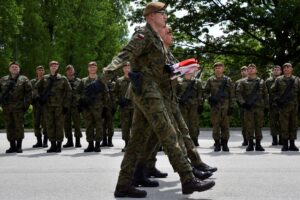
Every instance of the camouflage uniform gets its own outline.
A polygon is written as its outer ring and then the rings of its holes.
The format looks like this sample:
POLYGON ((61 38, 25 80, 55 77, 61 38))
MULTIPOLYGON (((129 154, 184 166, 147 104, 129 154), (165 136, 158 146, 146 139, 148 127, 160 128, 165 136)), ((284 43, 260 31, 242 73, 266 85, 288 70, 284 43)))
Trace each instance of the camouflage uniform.
POLYGON ((120 69, 126 61, 130 61, 133 72, 136 72, 142 76, 142 84, 140 89, 137 85, 133 85, 132 99, 136 107, 134 111, 132 124, 131 137, 121 165, 121 169, 118 180, 116 191, 120 188, 127 188, 129 184, 131 184, 134 168, 141 145, 144 144, 145 136, 146 132, 136 132, 138 124, 148 123, 159 139, 165 150, 173 167, 178 173, 179 173, 182 183, 191 182, 194 178, 191 167, 184 155, 178 143, 176 131, 171 122, 169 114, 165 106, 161 90, 164 75, 165 55, 165 50, 162 42, 159 36, 154 31, 148 23, 146 27, 142 28, 136 32, 130 41, 109 66, 104 69, 104 77, 113 76, 116 69, 120 69))
POLYGON ((249 144, 246 150, 251 152, 253 149, 253 139, 256 138, 256 150, 263 150, 260 144, 262 137, 262 133, 261 129, 263 125, 264 119, 264 110, 268 108, 268 98, 267 89, 265 84, 263 80, 258 77, 252 79, 248 77, 248 78, 243 79, 237 87, 237 91, 236 91, 239 104, 244 108, 244 119, 247 137, 249 144))
POLYGON ((74 79, 68 80, 71 87, 71 97, 70 108, 66 114, 65 117, 65 125, 64 123, 65 137, 69 140, 67 141, 72 141, 72 126, 74 126, 74 135, 76 138, 80 138, 82 137, 81 128, 81 123, 80 114, 78 110, 79 92, 78 90, 80 83, 81 80, 79 78, 75 77, 74 79))
POLYGON ((224 75, 219 78, 215 76, 210 77, 207 81, 205 88, 205 94, 210 104, 211 108, 211 120, 213 131, 213 138, 215 141, 215 151, 220 151, 220 144, 222 145, 223 151, 227 151, 227 143, 230 137, 229 132, 229 116, 231 113, 233 108, 234 88, 233 84, 230 78, 224 75), (223 90, 221 93, 220 89, 223 90))
POLYGON ((116 80, 115 94, 116 92, 116 98, 120 108, 121 127, 122 129, 122 138, 125 142, 125 147, 127 146, 130 136, 130 131, 132 122, 133 112, 133 106, 131 100, 130 100, 125 97, 127 92, 130 81, 130 79, 124 76, 121 77, 116 80))
POLYGON ((288 77, 283 76, 279 76, 271 87, 271 93, 274 99, 274 103, 276 103, 279 109, 279 118, 281 130, 281 135, 283 142, 283 151, 290 150, 297 150, 293 141, 297 139, 298 117, 297 112, 299 108, 300 92, 300 87, 299 78, 294 76, 288 77), (287 84, 291 84, 290 91, 285 95, 285 91, 288 86, 287 84), (288 140, 290 140, 290 147, 288 147, 288 140), (291 82, 289 83, 289 81, 293 81, 291 82))
POLYGON ((183 80, 179 82, 177 91, 178 93, 178 97, 183 97, 179 99, 181 113, 188 127, 190 135, 196 146, 199 146, 198 142, 199 130, 200 132, 199 125, 199 116, 201 109, 198 109, 203 107, 203 89, 202 84, 200 80, 193 80, 181 79, 183 80), (192 89, 191 87, 192 92, 190 94, 187 98, 187 101, 182 100, 185 98, 184 96, 191 84, 192 84, 192 89))
POLYGON ((46 91, 49 87, 49 85, 52 81, 52 86, 49 92, 48 98, 42 103, 44 107, 47 132, 50 141, 52 145, 57 142, 57 146, 61 146, 64 136, 64 118, 66 113, 70 106, 71 91, 71 87, 66 77, 60 74, 54 75, 46 74, 43 79, 39 80, 36 84, 36 88, 39 98, 42 99, 46 91))
MULTIPOLYGON (((239 115, 241 123, 242 131, 243 141, 244 139, 243 143, 243 146, 247 146, 248 144, 247 140, 246 131, 244 119, 244 109, 240 107, 239 111, 239 115)), ((245 78, 242 78, 238 80, 235 83, 235 91, 236 99, 239 99, 237 98, 237 94, 236 92, 238 84, 245 78)))
POLYGON ((1 96, 0 102, 2 106, 5 125, 7 136, 8 141, 15 147, 17 141, 17 148, 20 149, 20 154, 22 145, 18 147, 18 145, 21 145, 24 137, 24 115, 28 108, 31 102, 32 96, 32 87, 30 81, 26 76, 20 75, 16 78, 12 78, 10 74, 0 79, 0 98, 1 96))

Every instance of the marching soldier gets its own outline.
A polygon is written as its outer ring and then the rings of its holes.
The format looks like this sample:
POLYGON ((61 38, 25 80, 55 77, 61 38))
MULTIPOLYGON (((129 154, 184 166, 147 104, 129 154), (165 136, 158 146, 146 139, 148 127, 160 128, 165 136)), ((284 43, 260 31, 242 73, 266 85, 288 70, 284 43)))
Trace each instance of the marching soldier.
POLYGON ((71 87, 66 77, 58 73, 59 63, 56 61, 49 62, 50 74, 45 75, 43 79, 39 80, 36 84, 35 90, 36 90, 34 97, 38 99, 40 104, 44 106, 46 125, 48 136, 51 143, 51 147, 47 151, 47 153, 61 152, 61 147, 64 136, 64 118, 69 109, 70 103, 71 87))
POLYGON ((299 113, 300 88, 299 78, 292 75, 293 69, 292 65, 289 63, 285 63, 282 67, 283 75, 278 77, 275 81, 271 88, 271 93, 274 101, 277 105, 279 109, 279 116, 280 126, 282 141, 283 145, 281 151, 299 151, 298 147, 295 146, 295 141, 297 138, 298 118, 297 112, 299 113))
POLYGON ((7 136, 7 138, 10 143, 10 148, 6 150, 6 153, 22 153, 22 142, 24 138, 24 115, 28 109, 30 105, 32 98, 32 87, 30 81, 26 76, 20 75, 20 65, 16 62, 12 62, 9 66, 9 75, 5 76, 0 79, 0 103, 2 107, 5 125, 7 136))
POLYGON ((78 88, 81 80, 77 77, 75 77, 75 70, 73 66, 71 65, 67 65, 66 68, 66 76, 71 87, 71 99, 70 108, 66 114, 65 119, 64 129, 65 131, 65 136, 67 139, 67 143, 62 147, 66 148, 74 146, 73 139, 72 130, 72 126, 74 126, 75 131, 75 147, 77 148, 81 147, 80 138, 82 137, 81 128, 80 130, 81 125, 80 114, 78 110, 78 103, 79 99, 78 88))
POLYGON ((272 145, 278 145, 278 135, 279 137, 279 144, 282 144, 281 140, 280 131, 279 109, 277 104, 274 101, 273 97, 271 93, 271 88, 272 84, 276 81, 274 80, 281 75, 281 67, 277 65, 275 65, 274 67, 273 65, 272 72, 271 77, 270 77, 265 81, 267 88, 269 96, 269 108, 270 106, 269 112, 269 116, 270 130, 272 138, 272 145))
MULTIPOLYGON (((248 142, 246 136, 246 131, 244 119, 244 109, 240 107, 240 106, 239 104, 240 109, 239 110, 239 114, 241 122, 242 132, 243 139, 242 146, 248 146, 248 142)), ((238 85, 243 79, 247 78, 248 75, 247 66, 242 66, 240 70, 241 76, 242 78, 236 81, 235 86, 235 93, 238 85)), ((238 99, 237 96, 236 97, 236 99, 238 99)), ((236 93, 234 94, 237 95, 236 93)))
POLYGON ((264 151, 264 149, 261 145, 262 136, 262 132, 261 130, 263 125, 264 119, 264 111, 266 112, 269 106, 268 102, 268 98, 267 89, 263 79, 257 77, 257 72, 255 64, 249 64, 248 69, 248 77, 244 79, 238 84, 236 93, 237 93, 238 102, 244 110, 244 119, 247 137, 248 142, 248 146, 245 151, 254 151, 254 143, 253 139, 256 138, 255 151, 264 151))
POLYGON ((119 105, 120 111, 122 135, 122 139, 125 141, 125 145, 121 152, 125 152, 130 136, 130 132, 132 121, 133 111, 133 107, 130 99, 127 98, 126 95, 130 81, 128 74, 130 70, 130 65, 128 61, 123 67, 123 71, 124 75, 121 77, 117 79, 116 84, 115 90, 117 101, 119 105))
POLYGON ((233 88, 234 90, 233 84, 230 78, 224 75, 224 64, 220 62, 214 63, 214 71, 215 75, 209 78, 204 89, 209 103, 211 107, 211 121, 213 128, 213 138, 215 141, 215 146, 214 151, 217 152, 221 150, 221 145, 223 151, 229 151, 228 144, 229 136, 230 138, 229 131, 229 117, 233 111, 233 103, 234 93, 233 88))
POLYGON ((106 101, 107 95, 107 89, 103 83, 99 80, 97 73, 97 63, 93 61, 88 64, 88 76, 82 79, 79 87, 80 95, 79 108, 83 111, 83 115, 85 120, 86 130, 86 139, 89 143, 88 147, 83 152, 101 152, 100 146, 100 142, 102 141, 103 132, 102 115, 103 108, 106 101))
MULTIPOLYGON (((47 134, 46 125, 44 117, 43 108, 39 103, 38 101, 34 101, 32 102, 33 112, 33 119, 34 133, 37 139, 37 142, 34 146, 33 144, 33 148, 46 147, 48 147, 48 138, 47 134), (42 131, 44 136, 43 141, 42 140, 42 131)), ((43 78, 45 71, 43 66, 37 66, 36 69, 36 78, 32 79, 31 82, 33 89, 35 88, 35 84, 40 80, 43 78)))
POLYGON ((179 98, 180 109, 184 119, 188 127, 191 138, 196 146, 199 146, 198 140, 199 132, 200 132, 199 125, 199 114, 201 114, 203 110, 203 89, 201 81, 193 79, 194 73, 187 73, 184 77, 179 83, 177 89, 177 94, 179 98))

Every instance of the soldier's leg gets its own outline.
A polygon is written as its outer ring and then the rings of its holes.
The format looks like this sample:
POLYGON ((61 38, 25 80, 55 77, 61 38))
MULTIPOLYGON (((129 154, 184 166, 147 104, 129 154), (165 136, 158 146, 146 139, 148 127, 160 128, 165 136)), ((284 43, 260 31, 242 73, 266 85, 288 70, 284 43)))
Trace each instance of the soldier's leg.
POLYGON ((16 136, 14 130, 14 124, 13 113, 9 110, 3 109, 3 116, 5 124, 7 138, 10 143, 10 148, 6 150, 6 153, 12 153, 16 152, 16 136))
POLYGON ((295 141, 297 138, 298 119, 298 114, 295 114, 295 109, 296 111, 298 110, 298 106, 292 106, 292 108, 289 113, 290 117, 289 116, 290 125, 289 140, 290 144, 289 149, 291 151, 299 151, 298 147, 296 147, 295 142, 295 141))
POLYGON ((254 136, 254 130, 255 132, 254 125, 255 127, 254 120, 254 112, 251 110, 244 110, 244 120, 246 131, 247 138, 248 142, 248 148, 247 146, 246 151, 253 151, 254 149, 254 140, 253 142, 254 136))
POLYGON ((230 123, 229 121, 230 117, 228 115, 228 109, 227 107, 220 109, 221 113, 221 119, 220 123, 221 127, 221 138, 222 150, 226 152, 230 151, 229 150, 228 145, 228 141, 230 137, 229 129, 230 123))
POLYGON ((70 109, 66 114, 64 118, 64 130, 65 136, 67 139, 72 137, 72 112, 70 109))
POLYGON ((243 139, 242 146, 247 146, 248 144, 248 142, 246 134, 246 130, 244 120, 244 109, 242 108, 240 108, 239 114, 241 123, 242 133, 243 139))
MULTIPOLYGON (((65 115, 62 112, 62 107, 56 107, 55 110, 55 123, 56 131, 55 135, 56 139, 56 152, 61 152, 62 142, 64 138, 64 119, 65 115)), ((72 134, 71 132, 71 136, 72 138, 72 134)))
POLYGON ((212 131, 212 135, 215 142, 214 146, 214 151, 218 152, 219 151, 221 150, 221 146, 220 141, 221 137, 220 136, 220 112, 218 108, 216 107, 211 107, 211 115, 212 131))
POLYGON ((197 105, 191 105, 190 108, 189 116, 190 120, 191 127, 190 128, 190 132, 191 130, 190 134, 193 141, 196 146, 199 146, 198 140, 199 132, 199 115, 197 109, 197 105))
POLYGON ((72 119, 74 127, 75 132, 75 136, 76 138, 80 138, 82 137, 81 126, 81 120, 79 111, 76 109, 72 109, 72 119))
POLYGON ((264 119, 264 111, 261 109, 255 109, 254 115, 255 125, 255 137, 256 141, 255 148, 256 151, 264 151, 264 149, 261 145, 261 141, 263 137, 262 134, 262 130, 264 119))
POLYGON ((22 153, 22 142, 24 138, 24 112, 22 111, 15 111, 13 114, 14 121, 16 122, 15 125, 15 130, 17 145, 17 153, 22 153))
POLYGON ((276 126, 276 122, 277 124, 278 122, 276 118, 277 110, 276 111, 272 105, 269 112, 269 121, 270 129, 270 133, 272 137, 272 145, 277 145, 278 143, 278 131, 276 126))
POLYGON ((52 153, 56 152, 56 135, 55 133, 56 129, 56 125, 55 121, 57 120, 55 117, 55 109, 52 107, 46 107, 45 110, 44 114, 46 125, 47 132, 49 140, 50 140, 51 144, 50 148, 47 151, 47 153, 52 153))
MULTIPOLYGON (((94 124, 94 119, 91 108, 83 112, 84 119, 86 130, 86 139, 89 144, 87 148, 83 151, 86 152, 93 152, 95 148, 94 147, 94 142, 95 138, 94 129, 95 125, 94 124)), ((96 119, 98 120, 102 119, 100 118, 101 119, 96 119)))
POLYGON ((46 121, 44 111, 45 113, 44 109, 41 109, 41 117, 42 129, 44 137, 43 142, 43 147, 48 147, 48 135, 46 125, 46 121))
POLYGON ((33 117, 33 121, 34 133, 37 138, 41 138, 42 137, 41 130, 42 120, 42 116, 41 109, 40 109, 33 107, 33 112, 32 110, 33 117))
POLYGON ((95 152, 99 152, 101 151, 100 146, 100 142, 102 141, 103 137, 103 126, 102 122, 104 121, 100 120, 97 119, 101 119, 102 115, 103 108, 101 107, 98 108, 93 110, 93 116, 95 124, 96 131, 95 138, 95 152))

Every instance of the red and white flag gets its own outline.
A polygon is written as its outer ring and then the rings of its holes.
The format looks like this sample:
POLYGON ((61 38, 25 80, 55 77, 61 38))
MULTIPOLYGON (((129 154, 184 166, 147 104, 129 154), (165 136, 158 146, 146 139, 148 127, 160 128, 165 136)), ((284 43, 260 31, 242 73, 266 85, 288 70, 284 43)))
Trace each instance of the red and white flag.
POLYGON ((175 64, 171 66, 174 75, 171 77, 171 81, 172 80, 178 77, 188 73, 193 73, 199 70, 200 70, 200 66, 198 60, 197 60, 194 58, 190 58, 175 64))

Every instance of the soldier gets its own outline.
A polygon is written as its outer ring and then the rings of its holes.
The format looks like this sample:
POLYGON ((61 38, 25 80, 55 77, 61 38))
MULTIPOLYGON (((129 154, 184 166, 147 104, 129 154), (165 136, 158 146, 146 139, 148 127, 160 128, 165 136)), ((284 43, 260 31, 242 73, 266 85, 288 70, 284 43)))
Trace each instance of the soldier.
POLYGON ((227 152, 229 151, 228 144, 229 136, 230 138, 229 131, 229 117, 233 111, 233 103, 234 93, 233 88, 234 90, 233 84, 230 78, 224 75, 224 64, 220 62, 214 63, 214 76, 210 77, 207 82, 205 86, 205 92, 209 103, 211 107, 211 121, 213 128, 213 139, 215 140, 215 144, 214 151, 216 152, 220 151, 222 145, 222 150, 227 152))
MULTIPOLYGON (((43 108, 39 103, 38 101, 32 101, 33 111, 33 120, 34 132, 37 139, 37 142, 34 146, 33 144, 33 148, 46 147, 44 148, 48 147, 48 138, 46 129, 46 125, 43 112, 43 108), (42 131, 44 136, 42 143, 42 131)), ((36 67, 36 78, 35 78, 31 80, 31 84, 34 90, 36 82, 42 79, 45 73, 44 67, 40 65, 36 67)))
MULTIPOLYGON (((240 119, 241 121, 242 133, 243 139, 242 146, 248 146, 248 142, 246 136, 246 131, 245 124, 243 118, 244 120, 244 109, 240 107, 239 112, 240 119)), ((236 91, 238 85, 243 79, 247 78, 248 75, 247 66, 242 66, 240 70, 241 76, 242 78, 236 81, 235 84, 235 96, 236 94, 237 96, 236 91)), ((236 95, 236 100, 237 98, 237 97, 236 95)), ((239 103, 238 105, 240 106, 239 103)))
POLYGON ((6 150, 6 153, 22 153, 22 141, 24 138, 24 115, 28 109, 32 99, 32 88, 31 84, 29 80, 26 76, 20 75, 20 65, 16 62, 12 62, 9 66, 9 75, 5 76, 0 79, 0 104, 3 110, 3 115, 7 134, 7 138, 10 143, 10 148, 6 150))
POLYGON ((199 146, 198 139, 200 129, 199 128, 199 114, 201 114, 203 110, 203 89, 202 84, 200 80, 194 80, 192 79, 194 75, 193 73, 186 73, 183 80, 179 82, 177 92, 178 92, 180 108, 181 112, 186 123, 188 127, 190 135, 195 145, 195 146, 199 146))
POLYGON ((236 93, 237 93, 238 102, 244 110, 244 119, 247 137, 248 142, 248 146, 245 151, 254 151, 254 142, 253 140, 255 136, 256 141, 255 148, 256 151, 264 151, 264 149, 261 145, 262 135, 261 127, 262 128, 264 120, 264 111, 267 112, 268 106, 268 100, 267 89, 263 79, 257 77, 257 72, 255 64, 248 64, 248 77, 244 79, 238 84, 236 93))
POLYGON ((44 78, 38 81, 35 88, 36 91, 34 96, 38 99, 40 104, 44 106, 46 125, 48 136, 51 143, 51 147, 47 151, 47 153, 52 153, 56 152, 57 153, 61 152, 61 147, 64 136, 64 118, 69 109, 70 103, 71 87, 66 77, 58 73, 59 63, 56 61, 49 62, 50 74, 45 75, 44 78))
POLYGON ((279 109, 279 117, 281 132, 282 141, 283 145, 281 151, 299 151, 298 147, 295 146, 295 140, 297 139, 298 115, 294 113, 299 111, 300 87, 299 78, 294 76, 292 73, 294 69, 290 63, 285 63, 282 67, 283 75, 278 77, 275 81, 271 88, 271 93, 274 101, 277 105, 279 109), (288 141, 290 144, 289 146, 288 141))
POLYGON ((130 81, 128 74, 130 70, 130 65, 128 61, 123 67, 123 76, 117 79, 116 84, 115 91, 117 100, 120 110, 121 125, 122 133, 122 139, 125 141, 125 145, 121 152, 125 152, 130 136, 130 132, 132 121, 133 111, 133 107, 130 99, 126 98, 126 92, 127 92, 130 81))
POLYGON ((269 108, 270 106, 269 112, 269 116, 270 130, 272 138, 272 145, 278 145, 278 135, 279 137, 279 144, 282 144, 281 139, 280 133, 280 129, 279 110, 278 106, 274 101, 273 97, 271 94, 271 87, 277 77, 281 75, 281 67, 277 65, 275 65, 274 67, 273 65, 272 72, 271 77, 270 77, 265 81, 269 96, 269 108))
POLYGON ((125 62, 130 61, 131 67, 131 71, 129 75, 132 84, 133 92, 131 92, 132 98, 135 108, 133 118, 131 136, 122 162, 117 185, 114 193, 115 197, 144 197, 147 195, 146 191, 139 190, 132 186, 132 182, 133 172, 137 155, 145 139, 145 132, 135 132, 135 128, 141 123, 148 123, 157 136, 164 148, 174 169, 179 173, 182 185, 182 190, 183 194, 190 194, 196 191, 204 191, 214 186, 214 181, 203 182, 193 176, 192 169, 179 146, 175 129, 171 122, 169 114, 166 109, 160 88, 164 75, 164 67, 166 63, 165 58, 165 50, 158 31, 165 27, 167 17, 165 11, 166 4, 159 2, 150 2, 143 11, 143 15, 147 22, 146 26, 137 30, 129 42, 118 55, 113 59, 111 64, 104 69, 104 73, 102 79, 104 81, 109 80, 112 76, 116 76, 117 70, 121 68, 125 62))
POLYGON ((65 131, 65 136, 67 139, 67 143, 63 146, 64 148, 73 147, 74 145, 73 143, 72 126, 74 126, 75 132, 75 147, 77 148, 81 147, 80 139, 82 135, 80 127, 81 127, 81 123, 80 114, 78 110, 78 103, 79 99, 78 88, 81 80, 77 77, 75 77, 75 70, 73 66, 71 65, 67 65, 66 68, 66 76, 71 87, 71 97, 70 108, 66 114, 65 119, 64 129, 65 131))
POLYGON ((86 129, 86 139, 89 143, 88 147, 83 152, 101 152, 100 143, 102 139, 103 133, 102 115, 104 104, 107 100, 106 101, 107 95, 107 88, 100 81, 97 74, 97 62, 91 61, 88 65, 88 76, 82 79, 79 87, 80 95, 80 101, 79 106, 81 111, 82 110, 85 121, 86 129))
POLYGON ((101 144, 101 148, 103 146, 113 147, 112 139, 114 134, 114 117, 116 110, 116 98, 114 94, 115 90, 115 81, 111 80, 107 83, 108 94, 107 92, 107 96, 108 95, 106 99, 107 101, 104 105, 103 114, 102 112, 103 122, 103 139, 101 144))

